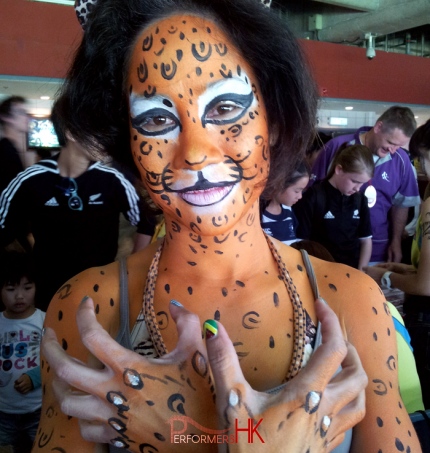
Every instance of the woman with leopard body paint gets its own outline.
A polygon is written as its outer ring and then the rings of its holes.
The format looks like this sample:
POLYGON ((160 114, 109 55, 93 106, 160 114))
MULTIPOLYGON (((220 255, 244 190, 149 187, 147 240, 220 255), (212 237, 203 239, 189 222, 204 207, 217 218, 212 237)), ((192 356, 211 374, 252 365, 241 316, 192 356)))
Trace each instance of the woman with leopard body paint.
POLYGON ((317 97, 315 87, 294 37, 277 18, 255 1, 201 0, 102 0, 91 12, 80 47, 61 95, 64 121, 74 138, 135 166, 152 200, 165 214, 166 238, 127 259, 132 348, 141 356, 118 345, 113 340, 119 329, 119 263, 88 270, 71 279, 50 305, 47 318, 43 366, 45 393, 41 424, 33 451, 103 451, 105 442, 133 451, 210 451, 227 448, 231 451, 328 451, 340 444, 347 429, 355 425, 350 452, 420 452, 419 444, 398 392, 394 327, 380 290, 368 277, 348 267, 311 258, 322 294, 333 311, 314 298, 301 253, 265 236, 260 227, 258 200, 264 186, 270 192, 302 156, 313 134, 317 97), (265 443, 247 443, 246 436, 231 444, 175 443, 171 437, 175 416, 187 423, 185 434, 218 429, 234 431, 235 419, 242 428, 251 419, 265 443), (315 345, 315 329, 321 322, 324 342, 309 359, 315 345), (365 418, 363 388, 367 383, 357 352, 369 377, 365 418), (205 344, 201 338, 201 325, 206 318, 204 326, 205 344), (266 392, 285 383, 274 395, 266 392), (340 364, 343 370, 333 377, 340 364))

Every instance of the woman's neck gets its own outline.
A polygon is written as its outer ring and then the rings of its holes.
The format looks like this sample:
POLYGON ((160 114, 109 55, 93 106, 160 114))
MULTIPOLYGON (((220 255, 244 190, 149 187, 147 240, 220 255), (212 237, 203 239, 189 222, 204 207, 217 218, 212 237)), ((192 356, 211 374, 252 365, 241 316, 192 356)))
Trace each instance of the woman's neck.
POLYGON ((256 202, 249 212, 229 230, 218 236, 199 236, 189 229, 182 226, 179 232, 177 226, 172 226, 172 219, 166 218, 166 236, 159 268, 163 269, 165 263, 174 263, 176 273, 199 275, 206 276, 210 275, 212 279, 227 279, 237 274, 239 270, 243 274, 251 274, 264 265, 265 259, 272 259, 270 250, 266 245, 266 238, 260 226, 258 204, 256 202))

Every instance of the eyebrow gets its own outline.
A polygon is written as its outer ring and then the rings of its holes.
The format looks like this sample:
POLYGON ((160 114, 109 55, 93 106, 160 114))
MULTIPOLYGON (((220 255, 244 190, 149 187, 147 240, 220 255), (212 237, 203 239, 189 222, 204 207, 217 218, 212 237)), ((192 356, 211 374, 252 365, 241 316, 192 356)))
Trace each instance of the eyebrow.
POLYGON ((239 94, 248 94, 252 89, 250 84, 245 81, 250 79, 244 73, 244 77, 232 76, 234 77, 223 79, 217 80, 209 84, 208 85, 205 91, 205 93, 212 91, 216 91, 222 87, 224 89, 225 85, 229 86, 228 90, 230 91, 238 88, 242 92, 239 94), (248 90, 243 90, 244 86, 248 88, 248 90))
POLYGON ((158 95, 152 96, 148 98, 143 96, 132 93, 129 98, 130 100, 130 111, 133 116, 137 116, 138 114, 142 113, 142 110, 148 111, 154 108, 158 108, 161 106, 167 110, 171 112, 176 114, 176 108, 174 102, 170 100, 167 96, 158 95))

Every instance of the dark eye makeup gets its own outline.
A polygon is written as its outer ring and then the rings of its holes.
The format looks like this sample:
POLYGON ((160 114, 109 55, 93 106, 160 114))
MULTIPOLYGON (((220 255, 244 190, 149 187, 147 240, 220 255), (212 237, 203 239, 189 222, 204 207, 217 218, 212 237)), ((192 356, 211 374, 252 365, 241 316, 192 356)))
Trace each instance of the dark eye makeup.
POLYGON ((234 93, 227 93, 217 96, 206 106, 201 119, 203 127, 206 124, 212 124, 221 125, 234 123, 241 118, 252 104, 254 97, 252 91, 249 94, 245 95, 234 93), (209 115, 216 109, 217 116, 209 115))
POLYGON ((178 127, 182 130, 182 126, 178 118, 171 112, 162 108, 154 108, 140 114, 133 118, 131 120, 132 127, 145 136, 153 136, 164 135, 178 127))

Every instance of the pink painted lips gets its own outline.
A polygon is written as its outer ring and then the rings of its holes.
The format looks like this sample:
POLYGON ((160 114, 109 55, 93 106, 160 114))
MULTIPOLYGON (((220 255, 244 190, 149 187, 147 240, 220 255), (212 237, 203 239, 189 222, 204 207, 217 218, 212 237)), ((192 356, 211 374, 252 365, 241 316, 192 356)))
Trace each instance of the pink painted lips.
POLYGON ((229 186, 215 187, 206 189, 192 190, 181 192, 178 194, 189 204, 195 206, 207 206, 215 204, 223 200, 231 191, 234 185, 227 185, 229 186))

